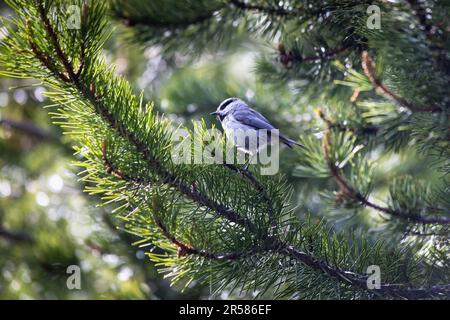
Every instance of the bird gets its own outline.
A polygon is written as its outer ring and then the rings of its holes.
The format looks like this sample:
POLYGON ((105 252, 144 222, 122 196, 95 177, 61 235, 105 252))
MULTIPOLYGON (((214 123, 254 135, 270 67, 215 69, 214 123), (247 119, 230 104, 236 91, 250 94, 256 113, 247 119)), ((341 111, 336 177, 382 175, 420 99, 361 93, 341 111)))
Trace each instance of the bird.
POLYGON ((217 108, 218 109, 210 114, 215 115, 222 126, 227 138, 231 140, 238 150, 253 156, 259 152, 269 144, 273 144, 272 136, 274 133, 278 135, 279 141, 291 148, 295 146, 304 148, 303 145, 283 135, 260 113, 247 105, 247 103, 236 97, 230 97, 221 102, 217 108), (260 134, 265 131, 268 134, 260 134), (252 136, 257 139, 251 139, 252 136), (241 134, 245 135, 244 139, 241 134))

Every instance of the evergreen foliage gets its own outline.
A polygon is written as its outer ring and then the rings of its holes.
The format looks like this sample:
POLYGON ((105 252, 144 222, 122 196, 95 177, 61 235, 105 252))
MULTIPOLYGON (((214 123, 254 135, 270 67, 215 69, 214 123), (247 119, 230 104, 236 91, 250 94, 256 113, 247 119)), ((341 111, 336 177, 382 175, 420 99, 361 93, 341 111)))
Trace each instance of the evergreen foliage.
MULTIPOLYGON (((67 2, 58 0, 8 0, 18 17, 4 20, 9 35, 1 40, 0 58, 1 72, 4 76, 37 79, 51 90, 46 94, 53 102, 51 115, 73 142, 87 193, 101 196, 104 205, 115 205, 114 214, 124 221, 127 231, 141 238, 135 245, 153 246, 149 256, 172 281, 188 285, 195 280, 207 284, 215 295, 227 290, 250 292, 257 297, 369 299, 374 298, 448 298, 450 294, 448 227, 450 223, 449 89, 450 73, 448 30, 444 17, 450 6, 448 1, 403 1, 396 3, 381 1, 271 1, 162 1, 112 0, 109 6, 99 1, 73 1, 81 10, 81 29, 68 29, 67 2), (256 71, 264 81, 275 83, 269 87, 273 96, 289 87, 293 102, 301 96, 302 114, 315 111, 317 116, 297 132, 306 148, 296 153, 290 176, 261 176, 255 165, 247 169, 237 165, 175 164, 171 157, 174 147, 171 139, 177 126, 154 109, 153 103, 145 103, 144 95, 136 95, 126 79, 115 74, 114 68, 106 63, 101 51, 110 34, 109 8, 119 21, 125 21, 135 40, 146 45, 159 45, 168 56, 183 52, 203 54, 238 46, 243 39, 251 38, 273 44, 272 53, 262 53, 256 71), (430 164, 436 178, 426 182, 408 175, 389 178, 375 167, 377 160, 396 153, 419 156, 430 164), (399 241, 381 242, 362 228, 357 232, 338 230, 325 221, 331 215, 345 217, 362 213, 389 220, 384 234, 399 241), (317 211, 293 204, 297 190, 288 183, 296 179, 320 189, 322 219, 317 218, 317 211), (381 30, 367 29, 367 7, 375 3, 382 9, 381 30), (378 289, 369 289, 367 268, 372 265, 380 266, 383 281, 378 289), (387 186, 382 205, 374 199, 381 186, 387 186)), ((205 122, 195 125, 197 145, 204 145, 207 126, 205 122)), ((311 192, 299 189, 306 198, 311 192)))

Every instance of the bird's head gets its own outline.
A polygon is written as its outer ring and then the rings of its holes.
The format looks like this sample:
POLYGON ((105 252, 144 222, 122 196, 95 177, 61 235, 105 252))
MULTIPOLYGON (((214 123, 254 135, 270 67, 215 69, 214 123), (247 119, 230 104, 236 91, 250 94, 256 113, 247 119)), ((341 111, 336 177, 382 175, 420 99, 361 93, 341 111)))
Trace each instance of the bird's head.
POLYGON ((212 115, 216 115, 219 121, 221 121, 230 113, 238 107, 241 106, 246 106, 245 102, 244 102, 238 98, 234 97, 230 98, 228 98, 221 102, 216 111, 210 114, 212 115))

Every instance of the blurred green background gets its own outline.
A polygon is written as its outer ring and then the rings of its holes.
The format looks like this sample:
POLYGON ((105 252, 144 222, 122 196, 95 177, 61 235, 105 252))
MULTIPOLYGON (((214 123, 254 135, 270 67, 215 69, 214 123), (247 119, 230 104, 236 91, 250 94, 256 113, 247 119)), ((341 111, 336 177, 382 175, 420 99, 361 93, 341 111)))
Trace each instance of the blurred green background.
MULTIPOLYGON (((101 201, 82 192, 84 186, 77 179, 77 168, 70 163, 75 160, 69 141, 52 122, 45 106, 49 103, 44 94, 46 89, 32 81, 6 79, 2 77, 0 81, 0 299, 181 299, 230 298, 225 291, 220 297, 210 297, 209 288, 193 283, 182 293, 181 288, 171 287, 145 255, 150 248, 130 245, 138 239, 122 231, 121 222, 113 217, 111 207, 96 207, 101 201), (67 269, 71 264, 81 267, 81 290, 70 290, 66 283, 69 276, 67 269)), ((123 26, 118 24, 103 52, 108 62, 116 66, 116 72, 126 77, 134 86, 136 93, 143 91, 145 99, 154 101, 157 109, 178 123, 190 126, 192 120, 205 119, 208 126, 218 125, 210 114, 224 98, 238 96, 246 100, 264 114, 287 135, 295 139, 303 132, 320 134, 313 110, 318 107, 321 96, 326 94, 325 90, 303 95, 301 82, 289 86, 268 87, 255 73, 257 56, 253 53, 269 51, 268 45, 241 35, 224 50, 195 59, 187 52, 165 56, 158 45, 144 47, 131 42, 124 34, 123 26)), ((319 197, 318 191, 330 183, 324 179, 307 179, 295 176, 295 165, 300 155, 283 148, 281 158, 281 169, 295 189, 294 197, 298 212, 326 215, 338 229, 343 225, 377 232, 388 226, 379 215, 364 208, 364 215, 348 211, 346 217, 333 211, 324 212, 324 199, 319 197)), ((376 196, 383 200, 388 190, 386 176, 411 173, 430 182, 437 180, 438 176, 411 147, 401 153, 374 154, 373 158, 377 160, 378 180, 374 182, 376 196)), ((343 95, 333 95, 336 101, 348 100, 350 89, 342 88, 343 95)), ((11 14, 4 3, 0 2, 1 17, 11 14)), ((6 31, 2 27, 0 37, 6 31)), ((375 237, 382 235, 371 233, 375 237)))

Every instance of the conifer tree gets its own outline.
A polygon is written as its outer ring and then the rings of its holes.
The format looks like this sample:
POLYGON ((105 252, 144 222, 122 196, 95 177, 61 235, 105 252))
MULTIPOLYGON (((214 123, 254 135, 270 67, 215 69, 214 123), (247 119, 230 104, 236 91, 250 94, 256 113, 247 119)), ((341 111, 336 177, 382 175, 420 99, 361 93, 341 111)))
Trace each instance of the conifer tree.
MULTIPOLYGON (((0 57, 1 72, 4 76, 36 79, 49 88, 48 96, 53 102, 51 115, 73 142, 87 193, 101 196, 104 204, 115 204, 114 214, 125 222, 127 231, 141 238, 137 245, 163 249, 148 255, 171 280, 186 285, 198 281, 210 286, 213 295, 228 290, 249 292, 258 297, 367 299, 378 298, 448 298, 450 294, 449 245, 450 205, 449 87, 450 77, 448 1, 286 1, 258 0, 166 1, 112 0, 108 2, 73 0, 80 26, 73 28, 74 10, 68 10, 66 0, 7 0, 8 5, 17 13, 17 19, 4 19, 7 35, 1 40, 0 57), (305 149, 292 152, 284 165, 287 175, 261 175, 257 165, 244 166, 232 164, 178 164, 173 161, 175 124, 158 111, 160 107, 136 94, 128 80, 115 74, 114 67, 107 64, 101 50, 110 35, 111 23, 124 23, 128 38, 144 46, 158 45, 169 60, 186 53, 190 61, 206 54, 216 54, 235 49, 244 41, 263 42, 274 48, 261 52, 255 72, 264 84, 265 99, 278 108, 290 102, 292 112, 305 115, 301 124, 279 119, 280 126, 296 133, 305 149), (374 166, 397 160, 409 166, 397 175, 374 166), (369 271, 375 265, 381 272, 381 282, 373 288, 369 271), (373 219, 386 219, 382 230, 369 230, 373 219), (354 224, 341 227, 342 220, 354 219, 354 224)), ((195 135, 188 125, 184 126, 196 146, 204 146, 209 133, 207 122, 194 125, 195 135)), ((208 81, 180 76, 181 81, 206 86, 208 81)), ((219 99, 226 90, 219 88, 220 93, 208 99, 219 99)), ((170 91, 175 95, 178 88, 175 84, 170 91)))

